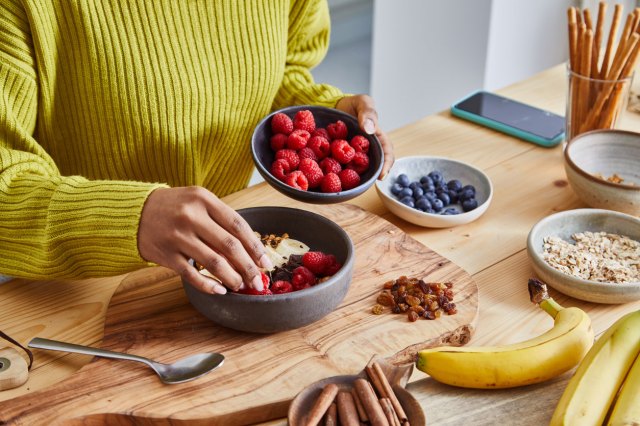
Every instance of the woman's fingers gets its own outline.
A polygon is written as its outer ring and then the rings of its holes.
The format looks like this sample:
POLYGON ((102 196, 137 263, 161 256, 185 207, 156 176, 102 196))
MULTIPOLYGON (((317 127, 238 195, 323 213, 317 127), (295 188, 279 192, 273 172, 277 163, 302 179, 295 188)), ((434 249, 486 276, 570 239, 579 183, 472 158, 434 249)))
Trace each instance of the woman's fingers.
POLYGON ((346 112, 357 117, 360 128, 367 134, 375 134, 381 142, 384 155, 384 165, 378 178, 383 179, 391 168, 394 162, 393 146, 391 142, 384 132, 380 129, 377 112, 373 98, 367 95, 357 95, 343 98, 336 104, 336 108, 346 112))
POLYGON ((197 271, 195 267, 189 264, 185 257, 177 256, 171 267, 172 269, 176 270, 184 281, 189 283, 199 290, 205 293, 218 294, 226 294, 227 290, 225 286, 215 279, 206 276, 197 271))

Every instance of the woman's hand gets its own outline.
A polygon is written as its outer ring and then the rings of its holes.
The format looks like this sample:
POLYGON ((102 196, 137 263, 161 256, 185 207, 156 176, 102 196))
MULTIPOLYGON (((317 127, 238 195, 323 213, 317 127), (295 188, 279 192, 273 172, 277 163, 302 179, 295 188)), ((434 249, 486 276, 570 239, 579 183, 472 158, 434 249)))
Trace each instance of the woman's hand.
POLYGON ((360 127, 366 134, 375 134, 381 142, 384 155, 384 164, 379 179, 384 178, 394 163, 393 146, 391 142, 383 131, 378 127, 378 116, 375 107, 374 99, 367 95, 356 95, 354 96, 348 96, 343 98, 336 104, 336 108, 354 116, 357 117, 360 127))
POLYGON ((225 294, 227 289, 238 290, 246 285, 260 291, 263 287, 259 267, 269 268, 273 265, 265 254, 263 245, 243 218, 209 191, 201 187, 158 188, 150 194, 144 206, 141 216, 138 233, 138 246, 140 254, 144 259, 172 269, 179 273, 181 277, 203 292, 225 294), (188 263, 188 259, 194 259, 214 275, 219 278, 220 282, 204 276, 188 263))

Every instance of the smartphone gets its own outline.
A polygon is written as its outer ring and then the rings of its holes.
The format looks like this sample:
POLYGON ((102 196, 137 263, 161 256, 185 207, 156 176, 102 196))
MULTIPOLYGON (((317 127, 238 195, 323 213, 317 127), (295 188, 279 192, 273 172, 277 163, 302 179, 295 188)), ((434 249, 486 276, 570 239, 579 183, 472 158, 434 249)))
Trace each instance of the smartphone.
POLYGON ((564 139, 565 127, 565 120, 562 116, 507 98, 485 91, 478 91, 451 106, 452 114, 459 117, 545 147, 551 147, 556 145, 564 139))

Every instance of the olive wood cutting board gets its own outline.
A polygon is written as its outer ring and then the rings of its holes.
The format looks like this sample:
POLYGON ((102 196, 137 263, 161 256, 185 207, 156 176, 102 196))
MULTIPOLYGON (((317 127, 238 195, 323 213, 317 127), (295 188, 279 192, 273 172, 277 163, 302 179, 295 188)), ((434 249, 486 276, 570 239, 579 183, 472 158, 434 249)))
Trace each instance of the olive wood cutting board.
POLYGON ((220 368, 195 381, 174 385, 163 385, 153 371, 143 364, 95 358, 67 379, 43 390, 4 402, 0 415, 0 424, 165 424, 244 424, 285 417, 289 403, 305 386, 326 377, 359 372, 373 356, 386 357, 387 361, 396 364, 413 362, 417 349, 442 344, 463 345, 470 339, 478 317, 478 288, 471 276, 459 267, 418 242, 387 221, 353 205, 342 204, 329 206, 314 206, 312 210, 340 224, 354 241, 356 258, 351 286, 344 300, 335 311, 319 321, 300 329, 268 335, 244 333, 217 326, 193 309, 186 299, 179 277, 170 270, 159 267, 143 269, 127 275, 114 293, 107 310, 102 348, 135 354, 168 363, 188 355, 203 352, 220 352, 227 358, 220 368), (432 321, 421 319, 412 323, 402 314, 373 315, 371 310, 384 282, 403 275, 437 282, 452 281, 458 313, 432 321))

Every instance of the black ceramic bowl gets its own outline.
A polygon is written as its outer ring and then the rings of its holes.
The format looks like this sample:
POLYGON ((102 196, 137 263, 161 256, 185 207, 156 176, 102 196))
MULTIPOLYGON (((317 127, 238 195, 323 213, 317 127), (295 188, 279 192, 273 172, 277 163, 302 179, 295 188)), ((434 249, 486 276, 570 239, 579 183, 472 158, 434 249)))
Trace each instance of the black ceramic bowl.
POLYGON ((334 254, 343 267, 328 280, 307 289, 282 294, 266 295, 248 295, 229 292, 224 295, 214 295, 201 292, 188 283, 183 281, 183 287, 190 302, 196 310, 217 324, 236 330, 259 333, 271 333, 303 327, 322 318, 334 310, 344 298, 349 288, 352 276, 354 259, 354 246, 348 234, 337 224, 317 214, 298 209, 279 207, 255 207, 237 211, 254 230, 262 234, 279 234, 288 233, 290 237, 304 242, 313 250, 334 254))
POLYGON ((361 194, 373 185, 382 170, 384 156, 380 142, 375 135, 368 135, 361 131, 356 118, 339 110, 320 106, 303 105, 287 107, 273 112, 262 120, 255 129, 252 137, 251 148, 254 162, 259 172, 267 183, 282 193, 297 200, 309 203, 326 204, 342 202, 353 198, 361 194), (361 184, 354 188, 335 193, 325 193, 315 190, 303 191, 289 186, 275 177, 270 173, 271 165, 275 158, 275 152, 271 149, 270 140, 272 135, 271 120, 274 114, 283 113, 293 119, 296 113, 301 110, 309 110, 313 113, 317 128, 325 128, 329 124, 341 120, 347 125, 349 139, 356 135, 362 135, 369 140, 370 146, 368 154, 370 163, 368 170, 361 175, 361 184))

